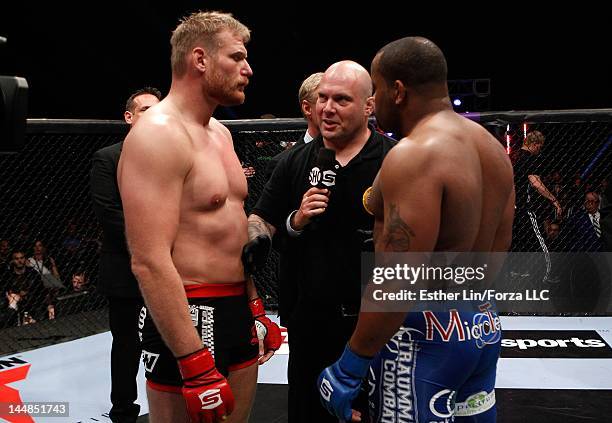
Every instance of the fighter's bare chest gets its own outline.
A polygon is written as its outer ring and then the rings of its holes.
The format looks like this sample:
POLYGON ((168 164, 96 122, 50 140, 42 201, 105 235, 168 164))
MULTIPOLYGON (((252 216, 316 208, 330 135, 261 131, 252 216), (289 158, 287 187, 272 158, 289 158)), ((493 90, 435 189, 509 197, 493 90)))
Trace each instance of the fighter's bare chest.
POLYGON ((206 148, 194 149, 192 158, 193 162, 192 166, 186 177, 184 187, 184 199, 190 202, 196 207, 202 209, 215 209, 223 206, 228 199, 235 199, 242 202, 248 193, 246 179, 239 161, 230 143, 229 145, 213 145, 206 148))

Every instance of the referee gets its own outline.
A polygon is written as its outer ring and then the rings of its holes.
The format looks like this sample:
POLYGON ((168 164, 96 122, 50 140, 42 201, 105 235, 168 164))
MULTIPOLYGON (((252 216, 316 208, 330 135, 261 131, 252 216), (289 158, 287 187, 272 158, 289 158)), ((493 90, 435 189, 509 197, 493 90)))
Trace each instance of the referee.
POLYGON ((284 298, 280 298, 281 320, 288 322, 290 352, 288 369, 289 391, 289 423, 304 422, 312 423, 337 422, 321 405, 316 385, 318 374, 341 354, 355 326, 360 303, 360 255, 365 233, 373 229, 373 218, 363 207, 362 198, 372 184, 386 154, 396 143, 367 125, 373 110, 372 84, 368 72, 359 64, 349 61, 334 63, 326 70, 319 86, 316 111, 320 124, 321 135, 309 143, 294 147, 281 158, 249 218, 249 237, 251 245, 269 245, 268 241, 261 242, 262 237, 268 239, 277 231, 283 231, 289 235, 286 251, 281 252, 289 262, 289 281, 297 287, 296 302, 290 307, 283 307, 284 298), (326 174, 324 188, 313 187, 321 169, 320 151, 323 147, 333 150, 335 155, 326 174))

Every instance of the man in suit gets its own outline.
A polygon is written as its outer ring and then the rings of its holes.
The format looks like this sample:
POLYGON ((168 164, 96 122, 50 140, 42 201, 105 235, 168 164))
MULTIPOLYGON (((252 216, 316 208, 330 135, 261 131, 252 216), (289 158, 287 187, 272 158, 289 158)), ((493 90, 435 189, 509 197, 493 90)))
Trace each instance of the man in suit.
POLYGON ((563 241, 570 245, 570 250, 573 254, 562 256, 565 261, 563 265, 566 270, 562 272, 569 277, 570 290, 567 295, 571 303, 569 309, 559 311, 584 312, 599 312, 602 306, 609 303, 610 291, 609 281, 598 269, 597 263, 601 256, 593 254, 604 250, 601 227, 600 198, 598 193, 589 190, 584 197, 584 208, 573 214, 568 221, 569 239, 563 241))
MULTIPOLYGON (((136 377, 138 372, 141 350, 138 335, 138 320, 143 301, 135 278, 131 271, 130 258, 125 238, 124 217, 116 176, 123 141, 94 152, 91 176, 91 192, 94 210, 103 230, 103 242, 100 256, 98 288, 100 292, 107 296, 109 304, 109 319, 110 329, 113 339, 111 355, 111 397, 112 407, 109 416, 113 422, 127 423, 135 422, 139 414, 140 406, 134 403, 137 397, 136 377)), ((161 100, 161 93, 156 88, 146 87, 133 93, 127 101, 123 119, 132 127, 146 110, 161 100)))
POLYGON ((602 194, 600 209, 601 218, 600 221, 602 240, 604 251, 612 252, 612 172, 608 176, 606 188, 602 194))
POLYGON ((573 244, 575 251, 590 252, 602 251, 601 224, 601 214, 599 210, 600 200, 599 194, 595 192, 587 192, 584 199, 584 209, 573 215, 570 224, 572 235, 574 240, 573 244))
MULTIPOLYGON (((323 75, 322 71, 312 74, 303 81, 298 92, 298 96, 301 113, 306 120, 308 127, 302 138, 301 138, 294 143, 293 147, 306 144, 310 142, 320 134, 318 119, 315 112, 315 106, 318 98, 317 89, 323 75)), ((284 151, 270 159, 265 170, 265 181, 269 180, 278 162, 283 155, 284 151)))

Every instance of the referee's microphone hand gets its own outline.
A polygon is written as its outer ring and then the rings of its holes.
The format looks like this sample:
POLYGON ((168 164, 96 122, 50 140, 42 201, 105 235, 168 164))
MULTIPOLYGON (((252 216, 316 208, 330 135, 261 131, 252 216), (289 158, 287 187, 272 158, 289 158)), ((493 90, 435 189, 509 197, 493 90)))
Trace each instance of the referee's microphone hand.
POLYGON ((324 189, 313 187, 308 190, 303 196, 302 201, 298 210, 293 216, 291 223, 291 227, 296 230, 301 230, 318 216, 325 212, 328 205, 330 192, 328 189, 324 189))
POLYGON ((309 181, 311 188, 304 194, 300 208, 294 216, 294 221, 296 225, 293 229, 300 230, 309 223, 315 221, 326 210, 329 199, 329 195, 335 184, 336 176, 339 165, 336 161, 334 150, 323 147, 320 148, 315 162, 309 174, 309 181), (326 198, 320 197, 325 196, 326 198))

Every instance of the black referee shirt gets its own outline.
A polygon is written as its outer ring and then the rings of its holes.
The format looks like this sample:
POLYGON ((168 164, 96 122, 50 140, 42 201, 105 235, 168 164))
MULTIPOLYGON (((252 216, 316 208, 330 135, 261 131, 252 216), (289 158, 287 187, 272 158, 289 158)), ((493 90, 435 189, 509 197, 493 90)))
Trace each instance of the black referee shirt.
MULTIPOLYGON (((326 211, 315 221, 306 226, 299 237, 290 237, 283 255, 288 261, 288 283, 296 284, 297 290, 296 299, 281 298, 281 318, 283 312, 294 314, 301 311, 321 314, 338 313, 343 305, 353 309, 358 309, 360 297, 360 259, 362 238, 357 230, 373 230, 373 217, 366 212, 362 204, 362 197, 367 188, 371 186, 385 156, 397 142, 371 129, 371 135, 361 151, 343 168, 337 163, 335 186, 331 187, 330 200, 326 211), (282 303, 288 301, 296 305, 287 310, 282 303)), ((311 186, 308 179, 310 171, 316 161, 318 152, 324 145, 320 136, 308 144, 293 147, 280 160, 252 212, 272 224, 280 231, 286 232, 285 222, 291 211, 299 209, 303 195, 311 186)))
POLYGON ((539 164, 536 157, 524 149, 520 149, 516 154, 513 161, 515 192, 516 198, 515 202, 517 210, 523 211, 533 209, 533 204, 534 200, 533 195, 534 193, 528 179, 528 175, 539 175, 539 164))

